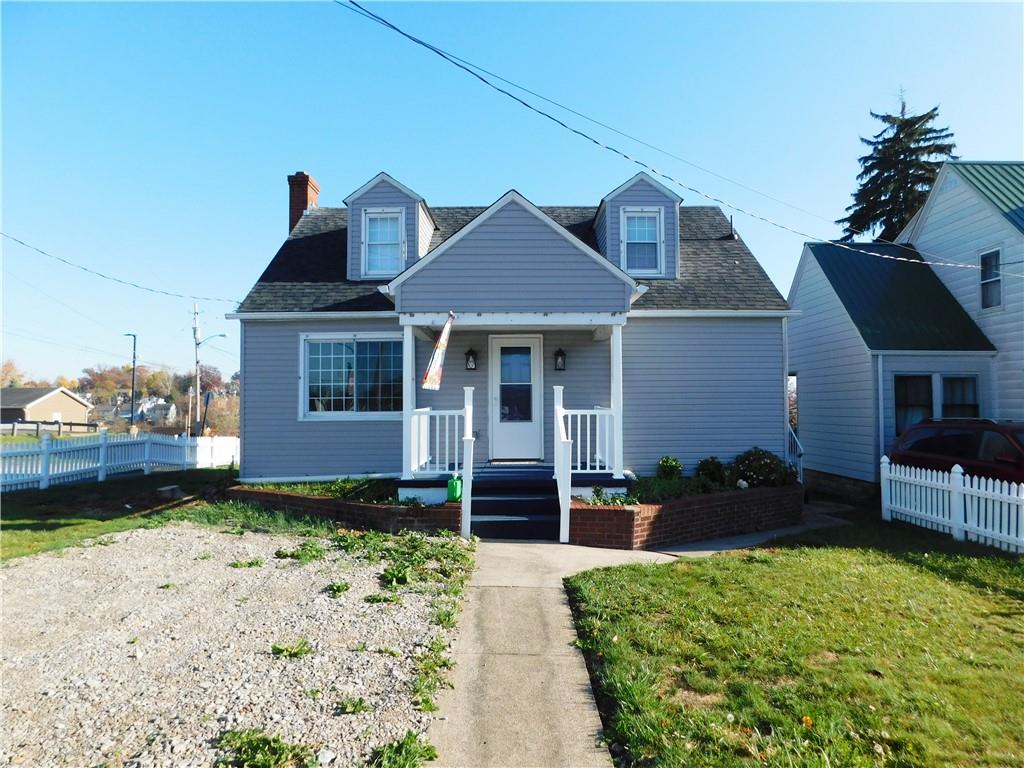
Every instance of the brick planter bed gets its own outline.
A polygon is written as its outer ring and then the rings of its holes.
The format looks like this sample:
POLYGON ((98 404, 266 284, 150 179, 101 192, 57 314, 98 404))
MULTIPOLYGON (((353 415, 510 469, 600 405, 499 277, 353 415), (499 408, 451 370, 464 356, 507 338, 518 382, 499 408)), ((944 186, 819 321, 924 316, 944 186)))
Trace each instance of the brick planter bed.
POLYGON ((393 533, 402 530, 414 530, 429 533, 444 529, 458 532, 460 527, 461 505, 456 503, 429 507, 368 503, 329 497, 312 496, 280 491, 259 489, 236 486, 227 490, 227 497, 234 500, 251 503, 270 509, 278 509, 310 516, 322 516, 337 522, 340 526, 361 529, 370 529, 393 533))
POLYGON ((803 522, 803 486, 797 485, 777 488, 759 488, 683 497, 660 504, 614 505, 591 505, 574 500, 571 508, 569 542, 577 545, 622 549, 653 549, 675 544, 718 538, 790 526, 803 522))

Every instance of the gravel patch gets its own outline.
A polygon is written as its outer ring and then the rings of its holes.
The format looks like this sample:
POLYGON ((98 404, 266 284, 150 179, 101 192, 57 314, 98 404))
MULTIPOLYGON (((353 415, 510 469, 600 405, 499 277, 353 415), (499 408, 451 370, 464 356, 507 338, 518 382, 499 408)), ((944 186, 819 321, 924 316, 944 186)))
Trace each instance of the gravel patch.
POLYGON ((15 560, 0 570, 3 601, 0 766, 210 766, 221 754, 214 741, 228 728, 258 728, 291 742, 309 744, 325 766, 351 766, 367 758, 374 748, 426 727, 431 715, 415 710, 409 690, 416 673, 413 659, 439 630, 431 621, 431 595, 403 589, 401 604, 367 604, 363 597, 380 591, 377 575, 384 569, 328 548, 327 559, 306 564, 274 558, 276 549, 297 547, 303 538, 249 533, 238 536, 186 524, 156 529, 140 529, 103 538, 108 542, 15 560), (276 658, 270 651, 273 643, 308 639, 316 652, 299 659, 276 658), (356 715, 335 714, 339 699, 362 697, 373 709, 356 715), (351 589, 334 599, 323 591, 330 582, 349 581, 351 589), (263 559, 261 567, 231 568, 230 561, 263 559), (392 648, 397 656, 377 651, 392 648))

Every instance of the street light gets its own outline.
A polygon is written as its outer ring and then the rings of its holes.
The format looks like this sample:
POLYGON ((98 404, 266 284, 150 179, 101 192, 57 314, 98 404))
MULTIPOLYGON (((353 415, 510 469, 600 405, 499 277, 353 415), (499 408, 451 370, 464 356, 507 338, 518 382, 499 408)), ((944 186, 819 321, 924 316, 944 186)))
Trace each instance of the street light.
POLYGON ((217 338, 227 338, 227 335, 223 333, 212 335, 202 339, 199 338, 198 320, 195 326, 194 340, 195 344, 195 380, 196 402, 195 420, 200 423, 201 419, 200 415, 201 401, 199 349, 202 344, 217 338))
POLYGON ((134 427, 135 407, 136 377, 136 356, 137 336, 133 333, 124 333, 123 336, 129 336, 133 339, 132 350, 132 370, 131 401, 130 426, 134 427))

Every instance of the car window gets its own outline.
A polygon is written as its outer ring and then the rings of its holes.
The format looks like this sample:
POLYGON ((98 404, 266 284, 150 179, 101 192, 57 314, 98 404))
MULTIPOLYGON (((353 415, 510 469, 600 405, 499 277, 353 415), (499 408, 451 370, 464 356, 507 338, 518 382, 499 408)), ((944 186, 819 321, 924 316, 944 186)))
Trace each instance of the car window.
POLYGON ((979 460, 984 461, 993 462, 997 456, 1012 456, 1015 458, 1019 458, 1018 452, 1009 440, 1002 434, 990 430, 986 430, 982 433, 979 450, 979 460))
POLYGON ((945 456, 962 459, 971 459, 975 458, 976 431, 962 428, 944 428, 942 434, 938 453, 945 456))
POLYGON ((902 450, 909 450, 929 452, 934 452, 931 448, 932 444, 938 440, 939 434, 939 429, 935 428, 921 428, 912 430, 903 437, 901 444, 902 450))

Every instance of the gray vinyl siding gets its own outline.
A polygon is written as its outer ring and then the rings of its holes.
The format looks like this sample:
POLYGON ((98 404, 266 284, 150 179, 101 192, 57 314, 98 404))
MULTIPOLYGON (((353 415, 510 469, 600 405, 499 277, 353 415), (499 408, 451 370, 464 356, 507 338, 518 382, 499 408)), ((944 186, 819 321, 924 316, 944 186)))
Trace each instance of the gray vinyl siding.
POLYGON ((914 234, 914 243, 926 260, 977 263, 981 253, 998 247, 1005 273, 1002 278, 1002 307, 980 309, 980 274, 978 270, 936 267, 935 271, 953 295, 974 319, 999 352, 993 363, 995 405, 992 416, 1001 419, 1024 420, 1024 278, 1017 276, 1024 273, 1024 236, 957 174, 947 167, 942 181, 932 195, 914 234))
MULTIPOLYGON (((882 447, 876 444, 875 457, 880 458, 879 448, 889 452, 896 437, 894 387, 895 377, 899 375, 940 375, 939 389, 933 389, 934 417, 941 417, 941 376, 976 376, 978 380, 979 409, 981 418, 992 418, 994 409, 990 358, 983 355, 957 356, 937 354, 932 355, 882 355, 882 364, 884 399, 883 411, 884 423, 884 438, 882 447)), ((877 369, 878 361, 876 356, 872 362, 877 390, 877 369)))
POLYGON ((668 455, 678 458, 690 473, 699 459, 713 455, 727 461, 755 445, 783 456, 785 448, 785 410, 782 323, 780 318, 666 318, 648 319, 630 318, 623 332, 624 462, 639 475, 651 475, 659 458, 668 455))
POLYGON ((434 225, 428 213, 425 204, 421 203, 416 206, 417 216, 417 236, 418 240, 416 249, 410 247, 407 259, 407 267, 425 255, 430 245, 434 231, 434 225))
MULTIPOLYGON (((664 234, 665 277, 675 279, 678 273, 679 214, 677 202, 648 182, 641 179, 614 197, 606 201, 605 210, 607 234, 598 233, 598 238, 607 237, 601 250, 611 262, 624 269, 620 229, 622 207, 663 207, 664 234)), ((650 279, 650 275, 643 278, 650 279)))
POLYGON ((791 306, 802 314, 788 320, 789 372, 797 375, 797 391, 799 418, 798 434, 805 451, 804 468, 867 481, 875 480, 876 436, 873 368, 869 350, 816 260, 805 248, 789 299, 791 306))
MULTIPOLYGON (((417 201, 383 179, 357 198, 350 201, 348 208, 348 280, 362 280, 362 217, 364 208, 401 207, 405 209, 406 247, 406 263, 418 254, 419 229, 420 229, 417 211, 417 201)), ((379 276, 369 279, 380 280, 379 276)))
POLYGON ((607 258, 609 258, 607 243, 607 207, 601 206, 598 211, 593 226, 599 252, 607 258))
POLYGON ((627 310, 631 290, 628 284, 577 246, 516 202, 511 201, 400 285, 396 304, 400 312, 446 312, 451 309, 468 312, 606 312, 627 310))
MULTIPOLYGON (((523 330, 523 335, 542 335, 543 384, 541 412, 543 416, 544 460, 551 463, 553 455, 552 451, 553 385, 564 386, 564 403, 567 408, 586 409, 610 405, 610 344, 608 340, 594 341, 591 331, 549 330, 542 333, 523 330), (566 371, 554 371, 554 351, 560 348, 567 353, 566 371)), ((458 409, 462 407, 464 396, 463 387, 474 386, 474 464, 486 463, 490 459, 489 436, 489 333, 485 331, 454 331, 450 339, 441 388, 436 393, 416 388, 416 407, 430 407, 436 410, 458 409), (477 371, 465 371, 464 354, 470 347, 477 351, 477 371)), ((432 343, 417 341, 417 373, 425 371, 433 348, 432 343)))
POLYGON ((389 421, 299 421, 299 336, 304 332, 399 331, 396 320, 350 320, 291 322, 243 321, 242 377, 244 394, 241 414, 242 478, 341 475, 374 473, 398 473, 401 463, 402 423, 400 419, 389 421))

